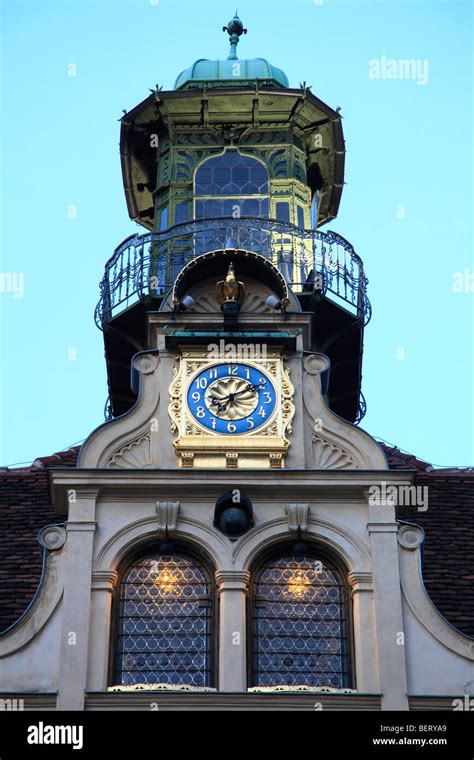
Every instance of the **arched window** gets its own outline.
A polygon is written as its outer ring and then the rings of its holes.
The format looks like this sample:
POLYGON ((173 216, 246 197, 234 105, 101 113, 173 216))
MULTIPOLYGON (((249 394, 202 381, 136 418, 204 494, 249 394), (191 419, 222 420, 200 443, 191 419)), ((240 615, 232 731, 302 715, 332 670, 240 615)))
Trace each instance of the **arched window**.
POLYGON ((252 686, 294 685, 325 686, 340 688, 350 685, 347 606, 345 585, 338 571, 316 555, 299 557, 292 556, 287 552, 271 557, 257 572, 254 579, 252 597, 251 624, 252 686))
POLYGON ((269 176, 266 167, 258 160, 250 156, 240 154, 237 150, 230 149, 221 155, 212 157, 203 162, 195 172, 195 219, 204 219, 222 216, 238 218, 244 216, 269 218, 269 176))
POLYGON ((166 556, 150 554, 135 561, 123 574, 119 588, 116 623, 114 683, 123 685, 164 683, 174 685, 211 686, 213 679, 213 648, 212 643, 213 589, 208 572, 201 563, 189 556, 181 554, 166 556))

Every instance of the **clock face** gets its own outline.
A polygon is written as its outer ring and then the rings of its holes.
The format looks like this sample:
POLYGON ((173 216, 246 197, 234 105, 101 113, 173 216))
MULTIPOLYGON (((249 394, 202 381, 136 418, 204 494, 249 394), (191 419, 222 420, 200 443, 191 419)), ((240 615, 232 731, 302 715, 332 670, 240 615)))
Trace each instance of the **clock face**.
POLYGON ((213 432, 230 435, 247 434, 268 423, 276 408, 276 390, 270 378, 260 369, 246 364, 233 362, 208 366, 193 378, 187 390, 187 402, 189 410, 194 419, 202 426, 213 432))

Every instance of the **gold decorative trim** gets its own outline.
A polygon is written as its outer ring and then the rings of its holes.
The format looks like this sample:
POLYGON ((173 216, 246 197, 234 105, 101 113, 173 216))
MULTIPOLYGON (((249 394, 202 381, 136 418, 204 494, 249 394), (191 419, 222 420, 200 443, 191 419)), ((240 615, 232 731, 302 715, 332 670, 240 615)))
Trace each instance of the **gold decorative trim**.
POLYGON ((153 684, 139 683, 140 684, 109 686, 107 689, 108 692, 120 692, 143 691, 175 691, 198 692, 216 692, 218 689, 211 687, 201 687, 190 685, 172 685, 164 683, 153 684))
POLYGON ((296 410, 293 401, 294 391, 294 387, 290 379, 290 370, 283 367, 282 378, 282 404, 283 426, 283 434, 286 435, 292 432, 292 420, 296 410))
POLYGON ((168 411, 171 418, 171 424, 170 428, 172 433, 177 433, 179 429, 181 414, 181 402, 182 380, 182 364, 180 360, 177 366, 173 366, 173 379, 169 388, 170 402, 168 406, 168 411))
POLYGON ((315 687, 304 685, 282 685, 255 687, 248 688, 248 693, 253 693, 294 692, 319 693, 352 694, 357 693, 356 690, 347 688, 341 689, 327 686, 315 687))
POLYGON ((293 400, 294 390, 289 371, 284 365, 284 358, 279 349, 271 351, 269 355, 260 358, 220 356, 210 358, 204 348, 184 348, 173 371, 173 378, 169 389, 170 401, 168 409, 171 420, 171 431, 176 434, 174 445, 182 467, 220 467, 224 468, 255 467, 281 469, 290 444, 288 436, 292 431, 292 422, 295 412, 293 400), (204 368, 226 362, 242 361, 267 374, 275 385, 277 396, 280 400, 265 427, 235 437, 223 435, 201 426, 189 413, 186 398, 187 390, 194 377, 204 368))
POLYGON ((181 463, 183 468, 192 468, 193 466, 194 454, 193 452, 182 452, 181 455, 181 463))
POLYGON ((226 455, 226 467, 229 468, 237 468, 238 466, 238 459, 239 455, 238 452, 227 452, 226 455))
POLYGON ((269 454, 269 458, 270 468, 273 469, 279 469, 283 467, 283 458, 281 452, 270 452, 269 454))

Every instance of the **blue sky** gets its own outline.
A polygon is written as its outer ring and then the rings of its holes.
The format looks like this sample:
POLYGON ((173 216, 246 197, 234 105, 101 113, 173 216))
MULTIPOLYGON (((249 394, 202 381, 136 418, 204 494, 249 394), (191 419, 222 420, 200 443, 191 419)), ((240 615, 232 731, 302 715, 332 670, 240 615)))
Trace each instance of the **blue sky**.
MULTIPOLYGON (((293 87, 305 80, 320 99, 342 110, 347 152, 346 181, 339 217, 328 226, 350 240, 365 263, 374 313, 365 335, 363 390, 369 407, 362 428, 440 466, 474 464, 473 401, 473 291, 453 291, 453 276, 461 272, 465 281, 473 271, 472 189, 473 145, 472 110, 472 3, 439 2, 256 0, 238 2, 239 14, 249 31, 239 45, 240 57, 265 57, 286 72, 293 87), (370 78, 371 62, 383 58, 416 59, 427 76, 409 79, 370 78)), ((128 219, 122 187, 118 148, 120 115, 146 97, 156 83, 172 89, 177 74, 198 57, 226 58, 228 37, 220 31, 236 10, 232 3, 171 0, 58 0, 2 0, 2 17, 1 272, 17 274, 1 291, 1 465, 30 461, 84 439, 102 420, 107 392, 102 337, 92 321, 104 264, 120 241, 141 229, 128 219)))

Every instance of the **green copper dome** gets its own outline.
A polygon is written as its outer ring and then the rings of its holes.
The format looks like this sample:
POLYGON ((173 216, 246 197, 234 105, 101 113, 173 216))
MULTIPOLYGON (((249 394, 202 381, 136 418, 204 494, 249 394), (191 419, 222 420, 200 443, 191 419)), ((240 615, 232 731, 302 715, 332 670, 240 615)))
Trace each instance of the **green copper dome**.
POLYGON ((264 58, 251 59, 215 60, 199 59, 194 64, 183 71, 178 77, 175 84, 175 89, 181 89, 195 87, 202 87, 204 83, 210 86, 239 86, 250 81, 261 80, 278 87, 289 87, 287 75, 280 69, 272 65, 264 58))
POLYGON ((281 87, 289 87, 289 82, 285 73, 264 58, 246 59, 237 59, 237 46, 240 36, 247 33, 240 20, 236 15, 223 30, 228 32, 230 40, 230 52, 227 60, 217 60, 199 59, 179 75, 175 83, 175 89, 187 89, 206 85, 210 87, 227 86, 241 86, 245 84, 254 84, 258 81, 268 86, 281 87))

